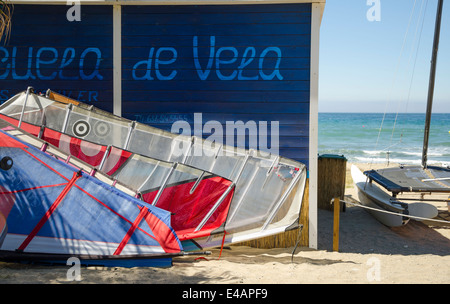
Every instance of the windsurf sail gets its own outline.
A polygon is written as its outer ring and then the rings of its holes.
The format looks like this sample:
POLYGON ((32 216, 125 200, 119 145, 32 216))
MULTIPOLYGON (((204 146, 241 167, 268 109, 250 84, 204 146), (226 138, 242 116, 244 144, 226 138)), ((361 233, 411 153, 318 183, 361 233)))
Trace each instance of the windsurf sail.
POLYGON ((306 168, 304 164, 276 155, 271 155, 261 151, 249 150, 223 145, 217 145, 201 138, 175 134, 117 116, 81 102, 60 98, 58 94, 49 90, 46 96, 40 96, 30 92, 21 92, 0 106, 0 114, 16 120, 16 125, 21 126, 27 123, 37 129, 50 129, 69 136, 107 147, 111 146, 137 155, 171 163, 190 167, 231 181, 229 187, 193 230, 198 231, 204 228, 208 220, 214 217, 213 213, 221 207, 230 193, 234 191, 225 222, 218 231, 226 232, 226 238, 216 234, 208 236, 201 240, 196 240, 201 247, 214 246, 223 242, 234 243, 271 235, 299 227, 298 221, 306 178, 306 168), (196 151, 202 151, 199 155, 196 151))
POLYGON ((6 219, 8 228, 4 241, 0 248, 0 258, 8 260, 33 258, 55 260, 70 256, 96 261, 101 264, 101 260, 108 260, 113 264, 119 264, 127 261, 133 265, 133 259, 165 259, 182 254, 183 248, 179 239, 171 226, 171 213, 146 203, 117 188, 87 173, 83 168, 82 163, 77 160, 72 160, 66 163, 54 156, 63 156, 62 152, 52 148, 45 152, 32 145, 42 142, 15 128, 10 127, 4 122, 0 121, 0 186, 0 211, 6 219))
MULTIPOLYGON (((110 176, 99 171, 90 164, 71 156, 76 153, 69 154, 54 148, 45 141, 41 140, 31 140, 32 136, 26 136, 27 140, 34 143, 36 147, 51 154, 62 161, 73 163, 90 174, 127 193, 139 198, 148 203, 171 212, 172 216, 172 225, 182 241, 190 240, 210 235, 210 234, 220 232, 220 228, 225 222, 234 189, 230 181, 200 170, 179 164, 155 160, 126 152, 130 154, 125 162, 110 176), (198 225, 222 197, 226 193, 221 203, 207 219, 202 229, 196 230, 198 225)), ((32 129, 33 125, 27 126, 27 122, 21 125, 26 129, 32 129)), ((74 150, 79 151, 84 147, 82 143, 80 146, 75 146, 74 150)), ((115 156, 110 153, 107 158, 106 163, 115 156)), ((52 134, 59 133, 52 130, 45 130, 52 134)), ((83 158, 89 162, 92 158, 83 158)), ((50 138, 43 136, 46 140, 50 138)), ((90 142, 85 144, 89 146, 90 142)))
MULTIPOLYGON (((22 129, 69 154, 94 167, 91 171, 91 175, 99 175, 98 171, 110 176, 116 181, 134 190, 135 196, 152 205, 170 211, 172 215, 172 225, 182 241, 207 236, 213 233, 223 232, 221 228, 225 222, 234 192, 234 186, 229 180, 206 171, 197 169, 183 164, 159 160, 129 152, 129 151, 112 146, 99 144, 54 130, 48 127, 39 127, 27 121, 29 116, 25 115, 25 119, 16 119, 14 115, 8 116, 0 114, 0 118, 16 126, 20 124, 22 129), (220 199, 220 205, 206 219, 206 217, 220 199), (206 221, 200 229, 196 229, 202 221, 206 221)), ((41 107, 41 97, 30 96, 26 103, 28 108, 46 109, 46 114, 52 112, 57 118, 57 113, 45 107, 41 107)), ((34 118, 39 114, 33 113, 34 118)), ((24 113, 31 113, 27 109, 24 113)))

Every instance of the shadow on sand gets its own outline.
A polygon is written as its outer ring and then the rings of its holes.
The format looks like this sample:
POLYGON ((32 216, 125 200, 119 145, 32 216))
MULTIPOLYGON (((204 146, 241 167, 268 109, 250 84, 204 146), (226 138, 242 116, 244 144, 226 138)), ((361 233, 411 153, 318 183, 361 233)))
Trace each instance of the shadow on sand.
MULTIPOLYGON (((367 254, 365 253, 412 255, 432 254, 434 255, 445 256, 450 254, 450 240, 441 234, 439 230, 443 230, 450 229, 449 225, 430 226, 418 221, 410 220, 408 224, 402 227, 387 227, 380 223, 365 210, 357 207, 347 207, 346 211, 340 214, 339 245, 339 252, 367 254)), ((333 213, 325 210, 319 210, 319 249, 331 251, 333 246, 333 213)))

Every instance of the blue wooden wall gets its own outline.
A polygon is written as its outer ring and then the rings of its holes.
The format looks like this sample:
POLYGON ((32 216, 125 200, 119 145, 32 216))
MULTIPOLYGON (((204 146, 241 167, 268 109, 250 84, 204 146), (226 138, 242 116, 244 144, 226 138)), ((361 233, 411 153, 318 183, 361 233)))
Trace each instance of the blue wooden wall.
POLYGON ((13 14, 11 35, 7 44, 0 44, 0 102, 5 100, 30 86, 34 87, 37 92, 44 92, 49 88, 70 97, 86 102, 95 104, 101 108, 112 112, 113 106, 112 86, 113 82, 112 59, 113 32, 112 19, 112 6, 83 6, 81 10, 81 22, 69 22, 66 17, 67 10, 71 6, 59 5, 19 5, 15 4, 13 14))
POLYGON ((182 118, 194 126, 194 113, 202 113, 203 122, 214 120, 224 124, 228 121, 267 121, 270 134, 271 121, 279 121, 280 143, 279 151, 281 155, 307 162, 308 156, 309 116, 311 4, 286 4, 282 5, 251 5, 159 6, 122 6, 123 103, 122 114, 129 118, 142 121, 170 130, 173 122, 182 118))
MULTIPOLYGON (((168 130, 175 121, 186 120, 194 128, 194 113, 202 113, 202 122, 217 121, 225 125, 226 121, 267 122, 269 135, 273 120, 279 123, 279 151, 281 155, 301 161, 308 165, 311 4, 260 5, 142 6, 122 5, 122 116, 168 130)), ((112 5, 82 6, 82 22, 70 22, 66 19, 67 5, 15 5, 11 38, 8 45, 0 47, 0 102, 31 85, 43 92, 48 88, 112 112, 113 106, 112 90, 113 86, 112 5)))

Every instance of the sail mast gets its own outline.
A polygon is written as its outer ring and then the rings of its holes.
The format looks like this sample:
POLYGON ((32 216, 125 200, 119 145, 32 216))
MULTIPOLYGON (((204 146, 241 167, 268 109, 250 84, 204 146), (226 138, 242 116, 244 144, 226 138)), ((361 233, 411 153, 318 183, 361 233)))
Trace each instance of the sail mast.
POLYGON ((443 4, 443 0, 439 0, 437 8, 435 28, 434 38, 431 63, 429 83, 427 104, 425 125, 424 136, 423 148, 422 155, 422 165, 425 169, 427 166, 427 153, 428 149, 429 133, 431 117, 432 105, 434 92, 434 88, 436 68, 437 55, 438 51, 440 33, 442 10, 443 4))

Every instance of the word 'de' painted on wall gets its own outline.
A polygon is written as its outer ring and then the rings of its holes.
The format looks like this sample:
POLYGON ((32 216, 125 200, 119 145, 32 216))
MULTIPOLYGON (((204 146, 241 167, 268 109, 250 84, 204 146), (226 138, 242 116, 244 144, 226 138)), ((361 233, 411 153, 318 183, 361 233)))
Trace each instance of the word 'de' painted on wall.
POLYGON ((280 70, 280 65, 282 58, 282 52, 280 48, 275 46, 268 47, 258 50, 254 46, 249 46, 242 50, 232 46, 222 47, 216 47, 216 36, 210 36, 209 46, 203 46, 199 44, 198 36, 193 36, 192 42, 192 53, 188 56, 179 56, 179 51, 173 47, 151 47, 147 58, 134 64, 132 71, 132 76, 134 80, 174 80, 179 74, 176 64, 179 57, 184 59, 192 57, 191 64, 199 80, 205 80, 212 79, 214 73, 219 80, 283 80, 280 70), (206 54, 199 55, 202 49, 206 54), (270 61, 270 65, 268 68, 266 61, 270 61))
POLYGON ((83 49, 76 49, 72 47, 63 48, 47 47, 14 47, 10 48, 0 47, 0 80, 12 79, 13 80, 32 80, 36 79, 45 80, 103 80, 103 76, 100 72, 100 66, 103 59, 100 48, 90 47, 83 49))

